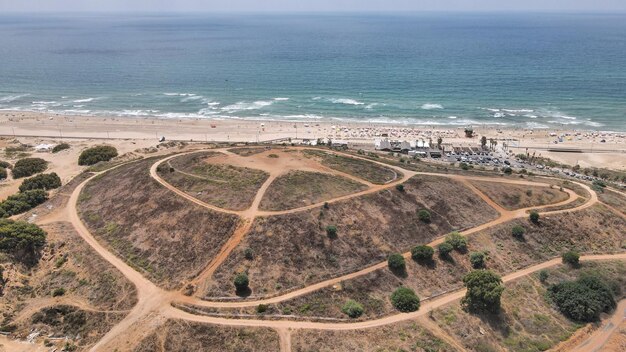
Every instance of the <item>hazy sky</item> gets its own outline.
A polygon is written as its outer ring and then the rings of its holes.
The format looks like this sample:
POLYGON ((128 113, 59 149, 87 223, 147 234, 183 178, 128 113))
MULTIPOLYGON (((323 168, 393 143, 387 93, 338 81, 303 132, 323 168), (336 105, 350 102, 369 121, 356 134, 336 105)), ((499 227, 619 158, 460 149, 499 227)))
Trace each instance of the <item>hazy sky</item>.
POLYGON ((249 12, 270 11, 307 11, 311 12, 322 11, 351 11, 355 12, 364 11, 550 11, 573 12, 589 11, 598 12, 626 12, 626 0, 0 0, 0 13, 7 11, 27 11, 31 12, 46 11, 199 11, 207 12, 218 11, 245 11, 249 12))

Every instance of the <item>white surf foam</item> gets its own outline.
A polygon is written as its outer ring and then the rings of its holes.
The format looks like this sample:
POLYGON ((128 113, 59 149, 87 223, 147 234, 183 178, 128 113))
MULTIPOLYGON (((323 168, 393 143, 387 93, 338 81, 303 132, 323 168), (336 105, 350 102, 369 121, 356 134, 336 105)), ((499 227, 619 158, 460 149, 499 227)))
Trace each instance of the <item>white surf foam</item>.
POLYGON ((95 100, 97 98, 83 98, 85 99, 81 99, 73 100, 74 103, 80 103, 91 102, 95 100))
POLYGON ((347 98, 330 98, 329 101, 336 104, 353 105, 365 105, 365 103, 353 99, 347 98))
POLYGON ((287 101, 291 98, 283 97, 277 97, 272 99, 275 101, 287 101))
POLYGON ((426 110, 431 110, 444 109, 444 107, 440 104, 430 103, 426 103, 421 106, 421 109, 426 110))
POLYGON ((0 97, 0 102, 5 103, 13 102, 14 101, 30 95, 28 94, 23 94, 19 95, 10 95, 2 97, 0 97))
POLYGON ((256 101, 251 103, 242 101, 237 103, 225 106, 221 108, 221 110, 230 113, 241 111, 261 109, 268 106, 272 105, 274 101, 256 101))

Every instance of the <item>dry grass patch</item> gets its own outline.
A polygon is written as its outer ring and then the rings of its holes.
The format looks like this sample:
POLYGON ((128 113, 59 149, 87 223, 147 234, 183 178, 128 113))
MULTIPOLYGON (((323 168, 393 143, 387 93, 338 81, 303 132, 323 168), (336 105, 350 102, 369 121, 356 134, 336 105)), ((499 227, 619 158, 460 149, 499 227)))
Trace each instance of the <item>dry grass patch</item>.
POLYGON ((175 187, 198 199, 210 204, 227 209, 242 210, 250 206, 258 190, 270 175, 265 172, 259 170, 223 164, 212 164, 206 161, 210 157, 220 154, 213 152, 201 152, 188 154, 173 158, 159 165, 157 171, 160 176, 175 187))
POLYGON ((210 285, 208 296, 234 296, 232 280, 235 273, 248 270, 253 295, 267 295, 302 286, 350 272, 386 260, 387 255, 393 252, 405 252, 415 245, 428 243, 434 239, 451 231, 478 225, 497 217, 497 213, 470 190, 458 182, 444 178, 419 176, 407 181, 403 192, 391 189, 330 204, 328 208, 322 207, 307 211, 256 219, 249 234, 217 270, 210 285), (423 209, 430 209, 431 223, 420 221, 416 213, 423 209), (326 228, 331 225, 337 228, 336 238, 327 235, 326 228), (252 259, 245 259, 245 250, 251 251, 252 259))
POLYGON ((611 206, 621 212, 621 213, 626 215, 626 197, 622 195, 604 188, 603 192, 598 192, 598 196, 599 200, 611 206))
POLYGON ((148 168, 157 160, 151 158, 119 167, 93 179, 84 188, 79 200, 79 210, 81 218, 96 237, 107 245, 118 255, 137 270, 164 287, 171 288, 177 287, 182 283, 202 270, 223 244, 233 233, 239 220, 236 216, 212 211, 188 201, 165 188, 150 177, 148 168))
POLYGON ((441 352, 456 351, 455 349, 420 325, 415 322, 407 321, 386 326, 368 329, 341 331, 297 330, 292 335, 292 352, 316 352, 349 351, 377 352, 386 351, 437 351, 441 352))
POLYGON ((288 173, 277 178, 271 185, 266 192, 260 204, 260 208, 264 210, 285 210, 309 205, 319 203, 326 200, 350 194, 367 189, 366 185, 351 180, 340 176, 321 173, 300 171, 296 170, 288 173))
POLYGON ((215 352, 262 352, 279 350, 279 336, 274 330, 267 328, 235 327, 229 327, 189 322, 180 320, 169 320, 162 326, 138 344, 133 352, 183 352, 192 351, 215 352))
POLYGON ((228 151, 241 156, 246 157, 265 152, 274 148, 267 146, 262 146, 264 147, 258 146, 260 147, 244 147, 229 149, 228 151))
POLYGON ((513 210, 551 204, 560 202, 568 199, 568 194, 556 188, 512 184, 497 182, 475 181, 469 181, 494 201, 503 207, 508 210, 513 210))
POLYGON ((369 161, 347 156, 328 153, 316 150, 305 150, 304 154, 315 158, 319 160, 321 164, 335 170, 342 172, 361 178, 374 184, 384 184, 392 181, 401 176, 394 170, 369 161))

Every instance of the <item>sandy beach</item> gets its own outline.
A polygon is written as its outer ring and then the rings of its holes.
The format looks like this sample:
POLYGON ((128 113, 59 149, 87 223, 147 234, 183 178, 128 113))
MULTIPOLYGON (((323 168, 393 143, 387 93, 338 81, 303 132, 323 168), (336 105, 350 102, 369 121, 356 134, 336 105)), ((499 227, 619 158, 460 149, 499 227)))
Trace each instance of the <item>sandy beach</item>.
POLYGON ((315 120, 309 122, 267 121, 244 119, 223 120, 201 119, 172 119, 148 117, 76 116, 16 111, 5 111, 0 113, 0 136, 32 139, 36 142, 58 141, 64 139, 80 139, 94 143, 104 140, 116 145, 123 144, 123 140, 143 141, 141 145, 153 145, 162 137, 171 140, 205 142, 265 142, 289 138, 300 140, 326 138, 346 140, 357 148, 372 149, 374 140, 384 135, 391 139, 436 141, 440 136, 445 144, 468 146, 479 145, 481 136, 496 139, 501 146, 504 142, 516 153, 531 152, 563 163, 585 167, 602 167, 621 170, 626 169, 626 132, 602 132, 578 130, 532 129, 504 129, 491 126, 473 126, 475 138, 465 138, 464 127, 453 127, 410 125, 403 125, 315 120), (583 152, 556 152, 552 150, 561 149, 576 149, 583 152))

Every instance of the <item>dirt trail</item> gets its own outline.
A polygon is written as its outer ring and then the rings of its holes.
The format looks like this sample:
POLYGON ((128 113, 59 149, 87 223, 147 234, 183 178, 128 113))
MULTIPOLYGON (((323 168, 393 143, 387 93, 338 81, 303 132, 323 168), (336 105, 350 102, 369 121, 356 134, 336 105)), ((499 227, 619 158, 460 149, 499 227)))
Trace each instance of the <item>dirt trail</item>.
MULTIPOLYGON (((100 341, 91 348, 92 351, 108 351, 118 347, 125 351, 131 345, 139 342, 140 338, 169 318, 233 326, 261 326, 277 329, 281 340, 281 350, 290 351, 290 332, 292 328, 342 330, 368 328, 394 323, 423 316, 433 309, 458 300, 465 294, 463 289, 423 302, 422 307, 418 312, 394 315, 375 320, 352 323, 327 323, 233 319, 200 316, 187 313, 173 307, 171 302, 183 302, 214 307, 233 307, 254 305, 260 302, 275 302, 296 297, 335 283, 344 280, 362 275, 385 266, 384 262, 351 274, 306 287, 282 296, 255 302, 209 302, 184 296, 178 292, 169 292, 162 290, 99 243, 80 220, 76 206, 79 195, 86 183, 101 173, 98 173, 80 184, 71 194, 63 219, 70 221, 82 239, 90 245, 100 256, 111 264, 136 286, 138 302, 124 319, 110 330, 100 341)), ((251 207, 241 212, 229 211, 212 206, 196 199, 160 180, 156 172, 157 162, 150 168, 150 174, 165 187, 193 202, 210 209, 238 215, 247 220, 250 225, 253 218, 262 214, 258 210, 258 205, 265 191, 271 183, 270 179, 259 189, 251 207)), ((244 224, 220 253, 212 262, 197 280, 209 278, 211 273, 211 267, 217 267, 251 226, 244 224)), ((561 263, 559 258, 503 276, 503 281, 507 282, 540 270, 561 263)), ((406 180, 414 175, 419 174, 381 163, 364 159, 402 172, 403 178, 392 183, 375 187, 372 192, 390 187, 406 180)), ((586 256, 581 257, 582 261, 595 260, 626 259, 626 253, 621 254, 586 256)), ((578 207, 564 210, 568 212, 588 207, 597 202, 597 195, 591 190, 592 200, 578 207)), ((487 227, 505 221, 507 212, 498 219, 477 228, 487 227)), ((522 209, 514 212, 509 212, 510 216, 521 216, 527 211, 522 209)), ((434 174, 438 176, 461 178, 464 176, 434 174)), ((177 155, 159 160, 162 162, 177 155)), ((571 197, 564 204, 575 200, 571 197)), ((303 207, 292 211, 302 211, 303 207)), ((516 183, 529 181, 513 181, 516 183)))
POLYGON ((601 326, 594 331, 588 338, 570 351, 577 352, 592 352, 601 351, 603 347, 612 335, 626 319, 626 299, 622 299, 618 304, 616 309, 610 318, 603 321, 601 326))
MULTIPOLYGON (((246 319, 233 319, 194 315, 177 309, 172 307, 164 312, 168 317, 176 319, 183 319, 198 322, 235 326, 261 326, 282 329, 286 328, 297 329, 338 330, 367 329, 400 322, 417 318, 428 314, 431 310, 439 308, 462 298, 465 294, 465 289, 461 289, 436 298, 422 301, 422 305, 418 311, 410 313, 401 313, 377 319, 365 321, 349 323, 331 323, 296 321, 277 321, 246 319)), ((506 283, 520 278, 538 271, 560 264, 562 262, 561 258, 557 258, 520 270, 502 277, 502 281, 506 283)), ((580 261, 626 260, 626 253, 614 254, 581 256, 580 261)))

